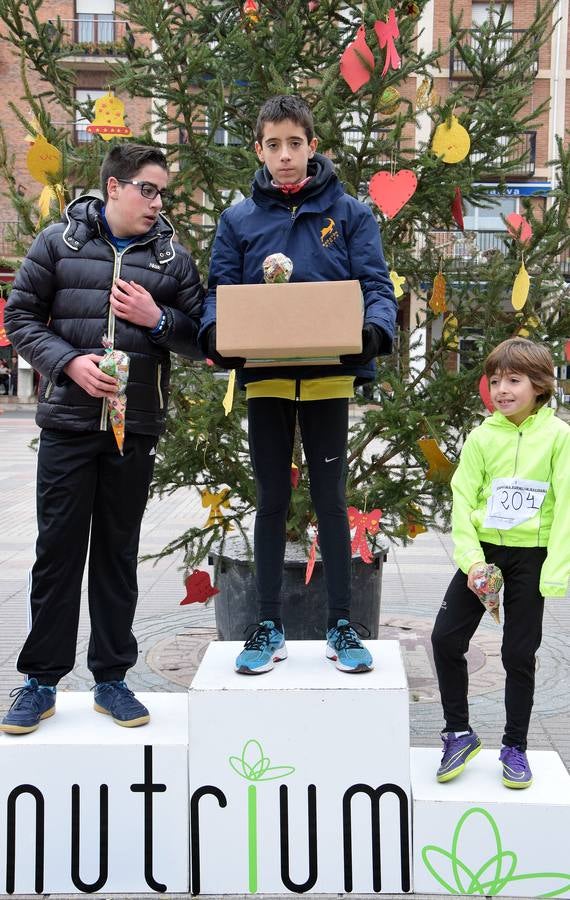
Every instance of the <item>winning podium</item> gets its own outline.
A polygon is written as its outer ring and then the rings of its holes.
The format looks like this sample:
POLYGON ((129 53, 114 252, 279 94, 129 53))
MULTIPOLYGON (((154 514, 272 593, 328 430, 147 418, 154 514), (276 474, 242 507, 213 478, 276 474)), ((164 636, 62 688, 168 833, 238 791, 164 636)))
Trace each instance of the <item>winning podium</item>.
POLYGON ((223 642, 210 644, 190 691, 190 767, 192 892, 205 894, 314 892, 321 893, 408 892, 411 888, 411 821, 409 775, 409 727, 407 682, 397 641, 367 641, 377 666, 370 674, 341 673, 324 655, 324 641, 292 641, 288 643, 289 658, 265 676, 244 676, 233 673, 233 664, 242 644, 223 642))
POLYGON ((0 894, 83 893, 98 891, 106 893, 171 892, 188 891, 187 697, 183 694, 138 694, 151 711, 151 724, 138 728, 118 727, 109 717, 93 712, 93 693, 70 693, 58 691, 55 716, 44 721, 36 732, 21 736, 0 735, 0 894))

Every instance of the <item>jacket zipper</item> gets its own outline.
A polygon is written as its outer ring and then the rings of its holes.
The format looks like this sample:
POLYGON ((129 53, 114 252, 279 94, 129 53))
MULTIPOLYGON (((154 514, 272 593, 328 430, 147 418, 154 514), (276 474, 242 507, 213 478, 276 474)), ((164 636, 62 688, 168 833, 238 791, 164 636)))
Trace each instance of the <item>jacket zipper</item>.
POLYGON ((291 220, 294 221, 298 207, 297 206, 293 206, 292 208, 291 206, 291 220))
POLYGON ((295 400, 296 402, 300 402, 300 396, 301 380, 296 378, 295 383, 295 400))
POLYGON ((157 384, 159 401, 160 409, 162 410, 164 403, 162 391, 161 386, 161 382, 162 364, 159 362, 157 370, 157 384))
POLYGON ((50 380, 47 385, 44 395, 44 400, 48 400, 51 395, 53 391, 54 386, 51 380, 50 380))
POLYGON ((521 431, 518 431, 518 436, 516 452, 515 457, 515 463, 513 477, 516 476, 518 464, 519 451, 523 435, 521 431))

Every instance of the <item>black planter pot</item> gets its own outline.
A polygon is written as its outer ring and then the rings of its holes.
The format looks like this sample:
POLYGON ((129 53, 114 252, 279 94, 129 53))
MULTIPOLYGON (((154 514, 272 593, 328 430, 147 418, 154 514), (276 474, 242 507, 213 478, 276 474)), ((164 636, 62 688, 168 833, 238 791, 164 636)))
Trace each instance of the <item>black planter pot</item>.
MULTIPOLYGON (((221 592, 214 598, 218 639, 242 641, 248 625, 258 622, 258 603, 256 595, 252 562, 248 557, 245 544, 240 537, 229 537, 226 542, 222 556, 213 555, 209 561, 218 565, 217 586, 221 592)), ((287 638, 293 640, 323 640, 327 629, 328 609, 322 562, 317 560, 310 583, 305 586, 306 557, 302 550, 294 545, 287 546, 282 589, 282 618, 287 638)), ((359 556, 352 558, 352 588, 351 621, 366 626, 372 639, 377 639, 380 610, 382 570, 389 546, 387 542, 375 551, 373 564, 365 564, 359 556)))

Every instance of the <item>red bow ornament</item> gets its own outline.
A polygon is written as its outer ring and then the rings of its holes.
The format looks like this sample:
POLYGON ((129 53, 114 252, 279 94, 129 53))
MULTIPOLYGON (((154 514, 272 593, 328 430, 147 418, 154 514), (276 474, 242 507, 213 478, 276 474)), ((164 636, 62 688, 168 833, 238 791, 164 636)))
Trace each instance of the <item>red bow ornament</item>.
POLYGON ((349 507, 347 511, 351 531, 355 528, 355 533, 351 543, 351 550, 352 554, 359 552, 362 560, 366 563, 372 563, 374 558, 370 551, 366 538, 367 533, 372 536, 376 535, 380 529, 380 520, 382 516, 382 511, 376 508, 367 513, 362 513, 354 507, 349 507))
POLYGON ((399 37, 399 30, 394 9, 390 8, 388 15, 388 21, 385 23, 379 20, 375 23, 374 27, 381 50, 386 46, 386 56, 384 66, 382 72, 382 77, 386 74, 389 68, 399 69, 401 64, 401 60, 394 43, 395 39, 399 37))

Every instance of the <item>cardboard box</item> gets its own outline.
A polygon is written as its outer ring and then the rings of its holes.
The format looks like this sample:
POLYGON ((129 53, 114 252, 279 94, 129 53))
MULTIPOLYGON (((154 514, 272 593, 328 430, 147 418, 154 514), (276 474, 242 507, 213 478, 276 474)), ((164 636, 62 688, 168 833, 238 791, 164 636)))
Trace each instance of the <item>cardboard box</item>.
POLYGON ((246 357, 248 366, 324 364, 339 363, 339 354, 359 353, 362 347, 363 302, 359 280, 346 281, 270 284, 220 285, 217 289, 217 351, 223 355, 246 357))

